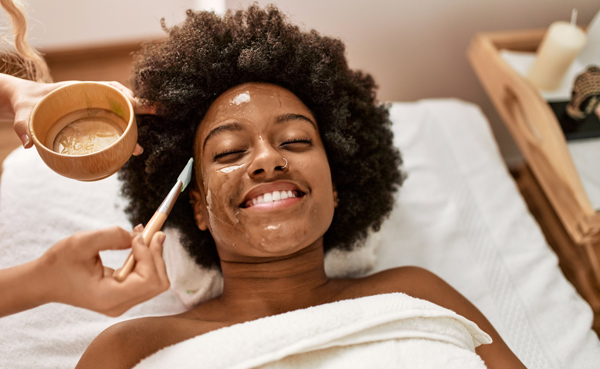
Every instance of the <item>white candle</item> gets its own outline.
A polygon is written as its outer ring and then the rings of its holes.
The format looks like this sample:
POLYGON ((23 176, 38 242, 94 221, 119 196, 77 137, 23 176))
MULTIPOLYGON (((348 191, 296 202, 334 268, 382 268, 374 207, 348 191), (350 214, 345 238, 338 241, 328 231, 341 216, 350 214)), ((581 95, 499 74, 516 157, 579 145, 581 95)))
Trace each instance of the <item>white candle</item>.
POLYGON ((585 45, 586 41, 586 36, 585 32, 576 26, 574 21, 570 22, 558 21, 551 25, 544 36, 542 42, 538 48, 536 58, 534 63, 528 74, 528 79, 536 86, 541 89, 550 91, 557 89, 560 85, 564 76, 572 62, 585 45))

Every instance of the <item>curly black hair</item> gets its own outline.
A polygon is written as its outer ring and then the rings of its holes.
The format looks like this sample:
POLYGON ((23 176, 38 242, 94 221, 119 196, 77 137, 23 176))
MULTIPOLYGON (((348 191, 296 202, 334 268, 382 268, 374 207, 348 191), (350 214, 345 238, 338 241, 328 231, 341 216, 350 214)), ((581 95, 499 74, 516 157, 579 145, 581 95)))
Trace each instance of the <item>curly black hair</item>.
MULTIPOLYGON (((323 237, 325 250, 336 248, 350 249, 365 240, 369 228, 377 231, 393 207, 395 193, 404 180, 400 153, 394 146, 388 107, 376 101, 376 85, 371 76, 348 68, 344 45, 340 40, 321 35, 313 30, 306 32, 291 24, 274 5, 263 8, 253 4, 247 10, 229 11, 223 16, 208 12, 187 11, 187 18, 182 24, 169 29, 162 23, 168 37, 160 41, 146 44, 135 57, 133 87, 136 96, 154 102, 158 107, 157 115, 138 116, 139 143, 146 149, 142 155, 131 158, 120 172, 123 194, 129 201, 126 211, 133 224, 147 222, 174 183, 184 165, 192 155, 196 130, 211 103, 221 94, 230 88, 248 82, 262 82, 274 84, 290 90, 311 110, 319 126, 339 200, 331 226, 323 237)), ((214 241, 209 232, 201 232, 195 224, 192 207, 183 193, 172 211, 166 225, 180 230, 182 243, 199 265, 209 267, 220 266, 214 241)))

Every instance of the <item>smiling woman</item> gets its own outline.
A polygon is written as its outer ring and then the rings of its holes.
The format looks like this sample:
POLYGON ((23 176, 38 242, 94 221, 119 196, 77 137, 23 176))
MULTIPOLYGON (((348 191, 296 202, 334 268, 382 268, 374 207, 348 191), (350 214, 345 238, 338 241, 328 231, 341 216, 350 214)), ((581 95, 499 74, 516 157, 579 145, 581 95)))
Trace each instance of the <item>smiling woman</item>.
POLYGON ((208 110, 197 131, 195 157, 200 164, 196 168, 197 190, 192 190, 196 223, 200 230, 209 230, 217 245, 221 263, 241 257, 266 257, 283 256, 300 250, 315 242, 322 248, 322 238, 332 222, 336 193, 333 188, 327 157, 315 120, 310 111, 293 93, 276 85, 251 82, 234 87, 217 98, 208 110))
MULTIPOLYGON (((342 42, 290 25, 278 9, 251 7, 246 11, 229 12, 222 18, 208 12, 189 12, 185 24, 169 30, 169 38, 157 44, 147 45, 138 57, 134 79, 136 94, 159 105, 158 115, 139 118, 139 141, 146 149, 142 155, 129 161, 121 172, 131 220, 136 224, 149 218, 177 175, 175 162, 184 162, 192 154, 195 159, 195 176, 188 192, 191 202, 179 201, 169 218, 170 226, 180 229, 183 243, 199 265, 220 268, 224 280, 221 294, 180 315, 139 319, 114 325, 95 339, 82 357, 78 367, 128 368, 165 347, 203 335, 254 326, 238 324, 326 311, 342 301, 372 302, 375 294, 388 301, 342 310, 326 318, 335 332, 341 326, 349 337, 312 348, 302 346, 299 353, 323 354, 323 349, 348 345, 347 354, 383 360, 381 367, 391 367, 413 356, 436 367, 452 360, 462 368, 482 368, 482 359, 489 368, 523 367, 488 321, 470 302, 432 273, 413 267, 403 267, 360 278, 329 279, 324 270, 324 254, 329 249, 358 247, 370 230, 377 231, 392 207, 395 192, 403 181, 400 154, 393 144, 387 108, 375 100, 375 84, 370 76, 348 68, 342 42), (417 328, 400 326, 411 312, 428 310, 427 316, 443 318, 445 329, 424 328, 415 341, 405 339, 417 328), (366 336, 348 329, 373 323, 384 332, 367 331, 366 336), (426 337, 434 337, 427 349, 403 346, 424 341, 426 337), (442 340, 451 325, 462 334, 442 340), (447 356, 439 355, 451 346, 460 351, 447 356), (378 346, 385 340, 393 346, 378 346)), ((348 355, 335 351, 336 367, 348 367, 348 355)), ((315 368, 313 355, 303 365, 293 367, 315 368)), ((301 318, 300 324, 290 326, 290 332, 308 323, 301 318)), ((287 325, 278 325, 276 334, 286 333, 287 325)), ((286 351, 277 358, 281 359, 299 352, 286 351)), ((239 367, 257 367, 255 360, 239 367)))
MULTIPOLYGON (((375 84, 371 76, 348 68, 343 43, 339 40, 320 35, 314 31, 304 32, 291 23, 275 8, 262 9, 252 6, 247 11, 231 12, 222 17, 209 12, 189 12, 186 21, 179 26, 168 29, 169 37, 164 41, 146 45, 137 57, 133 80, 135 95, 157 103, 158 116, 139 116, 139 144, 151 148, 140 157, 129 161, 121 173, 124 194, 131 199, 128 211, 133 224, 145 223, 170 189, 166 178, 177 178, 178 172, 173 163, 187 161, 194 148, 198 126, 217 97, 233 87, 252 82, 269 83, 290 91, 305 107, 302 115, 318 126, 319 137, 326 152, 332 178, 339 197, 339 205, 330 226, 324 236, 325 251, 335 248, 350 249, 363 243, 370 229, 377 231, 394 204, 394 193, 403 181, 400 154, 394 146, 388 109, 376 101, 375 84)), ((220 267, 214 240, 210 233, 199 231, 191 207, 183 202, 177 202, 167 224, 181 230, 182 242, 198 264, 207 267, 220 267)), ((247 90, 229 97, 231 106, 245 107, 251 97, 247 90)), ((229 120, 210 136, 242 128, 238 120, 229 120)), ((283 121, 298 121, 295 110, 279 118, 283 121)), ((213 152, 217 156, 227 152, 213 152)))

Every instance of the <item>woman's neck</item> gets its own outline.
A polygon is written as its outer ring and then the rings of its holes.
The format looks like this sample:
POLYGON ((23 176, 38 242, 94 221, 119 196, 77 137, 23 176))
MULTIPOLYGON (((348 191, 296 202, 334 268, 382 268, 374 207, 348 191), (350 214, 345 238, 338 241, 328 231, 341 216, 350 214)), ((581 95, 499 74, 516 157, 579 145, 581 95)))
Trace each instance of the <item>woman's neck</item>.
POLYGON ((224 284, 222 295, 218 299, 222 305, 241 314, 255 315, 254 318, 272 315, 324 303, 330 299, 334 291, 324 271, 324 261, 323 248, 321 244, 314 244, 288 257, 262 262, 233 262, 225 261, 221 262, 224 284))

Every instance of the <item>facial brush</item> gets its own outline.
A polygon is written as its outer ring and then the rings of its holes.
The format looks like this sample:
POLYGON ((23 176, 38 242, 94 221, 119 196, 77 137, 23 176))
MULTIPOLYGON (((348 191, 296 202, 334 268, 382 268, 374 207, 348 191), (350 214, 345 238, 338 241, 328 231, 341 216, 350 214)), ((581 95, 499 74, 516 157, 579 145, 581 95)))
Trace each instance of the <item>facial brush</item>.
MULTIPOLYGON (((142 236, 144 244, 149 245, 150 241, 155 233, 161 229, 180 193, 183 192, 191 180, 193 169, 193 158, 190 158, 185 167, 177 179, 176 183, 161 204, 150 220, 146 225, 142 233, 142 236)), ((132 251, 123 266, 115 271, 112 276, 119 281, 122 281, 130 274, 134 267, 136 262, 132 251)))

